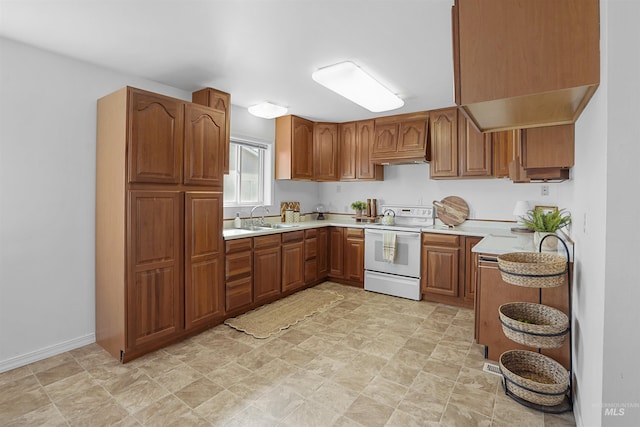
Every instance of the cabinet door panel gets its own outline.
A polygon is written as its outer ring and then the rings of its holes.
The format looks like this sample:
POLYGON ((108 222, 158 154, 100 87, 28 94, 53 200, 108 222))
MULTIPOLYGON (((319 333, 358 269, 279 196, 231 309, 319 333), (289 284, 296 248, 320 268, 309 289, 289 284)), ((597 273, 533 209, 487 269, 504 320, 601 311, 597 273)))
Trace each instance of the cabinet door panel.
POLYGON ((356 125, 355 121, 350 123, 344 123, 339 125, 340 160, 340 180, 356 180, 356 174, 357 155, 356 146, 356 125))
POLYGON ((457 128, 457 109, 446 109, 437 111, 430 113, 431 145, 431 158, 430 171, 431 177, 454 177, 458 176, 458 151, 457 128))
POLYGON ((318 230, 316 240, 317 238, 316 258, 318 275, 318 279, 325 278, 329 275, 328 250, 328 237, 329 233, 327 228, 322 228, 318 230))
POLYGON ((187 192, 186 197, 185 236, 185 316, 187 329, 223 315, 224 309, 224 244, 221 232, 222 226, 222 193, 196 192, 187 192))
POLYGON ((397 123, 383 124, 375 123, 375 135, 374 144, 372 152, 372 157, 385 159, 393 155, 397 152, 398 136, 398 127, 397 123))
POLYGON ((127 238, 130 257, 127 292, 127 347, 132 348, 175 333, 182 329, 181 317, 182 263, 181 251, 182 195, 178 192, 142 191, 131 191, 129 195, 129 232, 127 238))
POLYGON ((398 141, 398 151, 407 152, 412 152, 425 153, 425 149, 427 140, 427 120, 413 120, 411 121, 404 121, 400 123, 400 129, 398 141))
POLYGON ((279 246, 265 249, 258 249, 254 250, 253 259, 253 264, 254 278, 253 282, 254 298, 254 303, 258 303, 271 297, 275 297, 281 293, 281 249, 279 246))
POLYGON ((284 292, 300 288, 305 285, 304 278, 304 273, 305 269, 304 260, 304 242, 299 242, 295 243, 290 243, 282 246, 282 291, 284 292))
POLYGON ((185 148, 184 182, 187 184, 204 185, 222 188, 223 182, 223 160, 225 147, 226 129, 225 113, 191 104, 185 106, 186 127, 184 144, 185 148))
POLYGON ((230 133, 230 111, 231 105, 230 98, 231 98, 230 94, 211 88, 206 88, 192 93, 192 102, 203 105, 206 105, 212 108, 223 112, 225 116, 225 125, 226 133, 224 142, 223 159, 223 170, 224 174, 229 174, 229 155, 230 133))
POLYGON ((362 284, 364 283, 364 241, 361 239, 357 239, 347 238, 345 241, 345 263, 344 267, 345 273, 345 279, 346 279, 358 282, 362 284))
POLYGON ((488 177, 492 176, 492 156, 491 135, 479 132, 470 121, 460 113, 458 123, 459 123, 458 136, 459 141, 460 167, 459 175, 462 177, 488 177))
POLYGON ((343 278, 344 274, 344 264, 343 257, 344 243, 343 230, 339 227, 331 227, 329 237, 329 241, 330 247, 329 252, 330 256, 329 267, 329 277, 343 278))
POLYGON ((309 180, 313 179, 313 123, 311 122, 294 116, 292 119, 292 154, 292 179, 298 179, 309 180))
POLYGON ((177 184, 181 182, 182 172, 183 128, 184 124, 183 103, 173 99, 141 91, 130 89, 129 95, 128 148, 128 156, 129 182, 145 183, 162 183, 177 184))
POLYGON ((460 250, 457 248, 436 247, 424 246, 422 251, 423 259, 422 265, 424 280, 424 292, 455 297, 458 297, 459 264, 460 250))
POLYGON ((314 148, 313 156, 314 166, 314 179, 319 180, 335 181, 339 179, 338 161, 339 150, 338 139, 337 124, 333 123, 315 123, 314 128, 313 142, 314 148))
POLYGON ((374 120, 368 120, 366 121, 358 121, 356 124, 356 142, 357 146, 356 163, 356 178, 360 180, 368 179, 373 180, 382 180, 384 171, 383 166, 374 164, 372 160, 372 151, 375 138, 374 131, 374 120))

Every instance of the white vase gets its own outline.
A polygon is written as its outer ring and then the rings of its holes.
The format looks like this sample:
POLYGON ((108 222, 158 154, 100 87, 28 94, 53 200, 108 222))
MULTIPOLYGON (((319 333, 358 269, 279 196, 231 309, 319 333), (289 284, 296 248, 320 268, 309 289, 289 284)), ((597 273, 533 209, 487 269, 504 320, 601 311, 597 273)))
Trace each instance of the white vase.
MULTIPOLYGON (((543 240, 542 246, 542 251, 556 251, 558 243, 558 237, 550 237, 543 240)), ((536 231, 533 236, 534 248, 536 252, 540 250, 540 241, 547 235, 552 235, 557 236, 556 233, 550 232, 542 232, 536 231)))

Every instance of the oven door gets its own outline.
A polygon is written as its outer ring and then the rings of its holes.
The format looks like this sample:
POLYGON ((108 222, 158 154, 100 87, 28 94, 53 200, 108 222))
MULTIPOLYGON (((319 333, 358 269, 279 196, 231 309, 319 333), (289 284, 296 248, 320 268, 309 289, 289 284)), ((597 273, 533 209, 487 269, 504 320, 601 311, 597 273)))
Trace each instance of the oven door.
POLYGON ((396 236, 396 244, 395 259, 393 263, 385 261, 383 255, 383 237, 386 230, 381 230, 365 229, 365 270, 374 271, 417 278, 420 278, 421 254, 421 233, 417 232, 412 232, 392 231, 396 236))

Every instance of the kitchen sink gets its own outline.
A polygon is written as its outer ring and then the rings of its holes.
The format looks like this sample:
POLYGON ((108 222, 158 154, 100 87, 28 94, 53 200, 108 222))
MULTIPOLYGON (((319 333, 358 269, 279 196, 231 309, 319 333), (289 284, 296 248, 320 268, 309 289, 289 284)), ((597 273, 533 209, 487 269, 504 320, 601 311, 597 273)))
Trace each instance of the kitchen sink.
POLYGON ((281 229, 300 227, 299 226, 298 224, 292 224, 276 223, 274 224, 252 225, 244 227, 243 228, 243 229, 253 231, 281 229))

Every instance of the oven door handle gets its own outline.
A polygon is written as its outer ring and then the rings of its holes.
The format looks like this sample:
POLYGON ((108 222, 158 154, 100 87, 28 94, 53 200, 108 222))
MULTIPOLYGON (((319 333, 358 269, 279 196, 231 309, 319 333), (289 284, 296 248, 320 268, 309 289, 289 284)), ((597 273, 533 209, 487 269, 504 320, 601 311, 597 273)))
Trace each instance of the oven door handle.
MULTIPOLYGON (((421 233, 405 232, 389 230, 388 231, 396 233, 397 238, 398 237, 404 237, 412 239, 420 239, 421 233)), ((384 232, 382 231, 375 231, 366 229, 365 231, 365 235, 376 235, 383 236, 384 232)))

